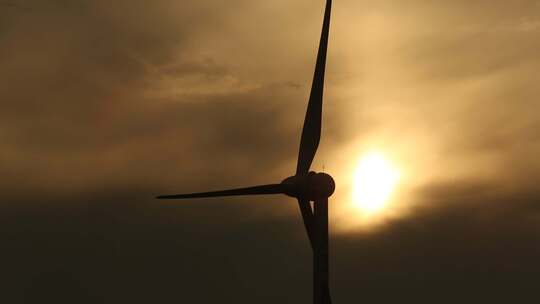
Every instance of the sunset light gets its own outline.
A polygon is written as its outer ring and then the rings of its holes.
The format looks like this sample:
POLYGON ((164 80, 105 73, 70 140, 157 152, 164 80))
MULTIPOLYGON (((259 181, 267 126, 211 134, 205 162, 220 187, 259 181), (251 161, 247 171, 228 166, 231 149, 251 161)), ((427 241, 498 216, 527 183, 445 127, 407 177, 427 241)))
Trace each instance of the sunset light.
POLYGON ((353 182, 353 188, 352 192, 354 204, 365 214, 372 214, 377 213, 385 209, 387 203, 395 188, 399 179, 399 174, 396 168, 379 153, 373 152, 362 157, 354 173, 353 182))

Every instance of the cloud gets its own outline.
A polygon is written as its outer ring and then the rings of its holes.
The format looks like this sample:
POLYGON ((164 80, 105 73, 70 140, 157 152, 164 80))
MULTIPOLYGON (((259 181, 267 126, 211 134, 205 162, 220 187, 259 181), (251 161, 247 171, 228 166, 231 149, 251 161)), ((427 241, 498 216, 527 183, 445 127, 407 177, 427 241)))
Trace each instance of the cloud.
MULTIPOLYGON (((0 13, 0 167, 2 171, 0 213, 2 228, 5 292, 0 298, 5 303, 61 302, 166 302, 174 299, 201 303, 228 300, 240 303, 308 302, 310 293, 310 252, 294 200, 280 197, 193 201, 182 204, 155 202, 155 194, 277 182, 294 170, 302 121, 312 74, 322 8, 309 1, 274 1, 266 3, 247 1, 157 1, 3 1, 0 13)), ((420 303, 470 300, 513 303, 535 295, 533 276, 538 273, 538 166, 536 161, 539 150, 537 98, 538 6, 535 1, 447 2, 335 1, 326 91, 324 133, 316 168, 326 161, 332 168, 348 168, 372 144, 386 150, 413 173, 409 212, 372 231, 335 232, 332 239, 333 293, 336 302, 370 301, 384 303, 413 299, 420 303)), ((335 207, 346 203, 333 199, 335 207)), ((335 179, 346 183, 345 175, 335 179)))
POLYGON ((534 298, 534 276, 539 270, 537 259, 539 250, 536 231, 540 218, 538 207, 539 195, 535 192, 525 194, 507 193, 493 185, 484 185, 460 183, 438 185, 427 190, 422 207, 411 213, 411 217, 396 220, 378 232, 362 235, 338 237, 335 241, 336 277, 340 278, 334 285, 343 288, 342 300, 358 298, 385 303, 408 299, 427 303, 435 298, 444 303, 450 303, 464 298, 497 303, 504 303, 511 299, 521 301, 534 298))

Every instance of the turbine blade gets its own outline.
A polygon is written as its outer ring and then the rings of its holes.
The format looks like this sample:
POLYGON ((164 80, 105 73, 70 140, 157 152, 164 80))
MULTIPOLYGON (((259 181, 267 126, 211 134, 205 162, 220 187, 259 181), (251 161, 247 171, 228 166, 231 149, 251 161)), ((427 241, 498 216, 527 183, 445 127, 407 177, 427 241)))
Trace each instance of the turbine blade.
POLYGON ((314 264, 314 299, 318 299, 314 303, 329 304, 331 303, 329 284, 329 249, 328 218, 328 198, 323 198, 314 202, 314 216, 315 226, 314 231, 315 235, 314 264))
POLYGON ((304 199, 299 198, 298 201, 303 221, 312 249, 316 248, 314 247, 314 240, 315 242, 314 235, 314 223, 315 225, 313 212, 309 201, 304 199))
POLYGON ((320 140, 321 131, 322 109, 324 83, 327 49, 329 32, 331 9, 331 0, 327 0, 326 5, 322 30, 320 42, 317 56, 317 60, 314 74, 310 96, 304 122, 299 151, 297 167, 297 174, 304 174, 308 172, 317 150, 320 140))
POLYGON ((328 304, 332 304, 330 293, 329 287, 327 283, 325 290, 323 292, 324 294, 323 299, 323 303, 328 304))
POLYGON ((264 185, 242 188, 216 191, 195 193, 184 194, 166 195, 158 196, 157 199, 179 199, 198 198, 217 197, 230 196, 253 195, 275 194, 279 194, 283 193, 283 186, 280 184, 270 184, 264 185))

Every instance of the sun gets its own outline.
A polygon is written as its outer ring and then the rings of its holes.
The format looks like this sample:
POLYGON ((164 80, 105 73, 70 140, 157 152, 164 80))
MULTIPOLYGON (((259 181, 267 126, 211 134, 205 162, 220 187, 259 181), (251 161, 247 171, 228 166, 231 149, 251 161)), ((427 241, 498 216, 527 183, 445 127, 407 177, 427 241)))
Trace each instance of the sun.
POLYGON ((366 214, 372 214, 377 213, 385 209, 391 195, 395 189, 399 178, 399 172, 383 155, 377 152, 371 152, 362 157, 359 162, 357 167, 354 172, 352 193, 354 205, 366 214))

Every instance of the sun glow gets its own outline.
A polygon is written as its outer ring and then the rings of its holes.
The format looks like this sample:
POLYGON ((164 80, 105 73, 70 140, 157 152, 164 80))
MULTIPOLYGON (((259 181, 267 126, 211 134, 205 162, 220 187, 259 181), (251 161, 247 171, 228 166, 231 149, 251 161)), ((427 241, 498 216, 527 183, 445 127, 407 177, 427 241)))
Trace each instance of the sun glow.
POLYGON ((354 173, 352 194, 354 204, 364 213, 370 215, 384 210, 388 202, 391 195, 394 190, 399 179, 399 174, 397 169, 379 153, 373 152, 364 156, 360 161, 354 173))

